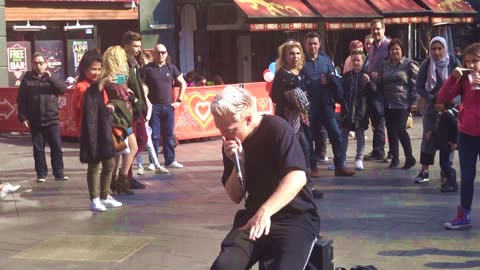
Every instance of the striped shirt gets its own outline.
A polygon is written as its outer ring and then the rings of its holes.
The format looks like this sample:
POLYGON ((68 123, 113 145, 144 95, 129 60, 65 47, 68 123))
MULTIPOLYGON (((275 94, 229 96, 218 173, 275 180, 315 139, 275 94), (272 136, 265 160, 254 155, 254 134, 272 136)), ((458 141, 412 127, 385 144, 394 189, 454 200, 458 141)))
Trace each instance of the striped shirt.
POLYGON ((368 57, 368 72, 370 73, 375 72, 380 73, 383 61, 388 59, 388 46, 391 40, 388 38, 384 36, 380 42, 378 46, 377 46, 375 42, 372 45, 369 52, 368 57))

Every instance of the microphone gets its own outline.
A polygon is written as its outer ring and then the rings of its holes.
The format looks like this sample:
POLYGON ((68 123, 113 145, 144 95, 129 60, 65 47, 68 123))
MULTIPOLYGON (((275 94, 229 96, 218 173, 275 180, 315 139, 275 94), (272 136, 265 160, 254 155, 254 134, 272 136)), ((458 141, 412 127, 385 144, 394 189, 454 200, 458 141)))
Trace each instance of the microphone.
POLYGON ((246 201, 246 194, 245 185, 243 179, 240 163, 237 149, 234 149, 233 152, 233 160, 234 166, 238 174, 238 179, 240 183, 242 189, 243 195, 244 200, 246 201))
POLYGON ((236 171, 237 170, 239 177, 239 178, 243 180, 240 164, 238 153, 238 151, 239 150, 235 149, 233 151, 233 160, 236 171))

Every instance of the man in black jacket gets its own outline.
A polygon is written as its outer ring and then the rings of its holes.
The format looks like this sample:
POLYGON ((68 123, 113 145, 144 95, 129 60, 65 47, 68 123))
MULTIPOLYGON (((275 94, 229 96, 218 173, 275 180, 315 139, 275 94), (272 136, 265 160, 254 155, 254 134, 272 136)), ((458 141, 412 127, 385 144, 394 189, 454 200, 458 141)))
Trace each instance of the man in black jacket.
POLYGON ((45 182, 48 171, 45 156, 45 142, 48 142, 51 152, 51 162, 53 173, 55 180, 68 180, 68 177, 64 175, 64 169, 59 122, 58 101, 58 95, 65 93, 67 88, 64 82, 54 77, 47 69, 47 59, 42 53, 36 52, 32 58, 32 71, 26 73, 20 85, 17 98, 18 108, 18 117, 23 126, 30 129, 32 139, 36 173, 38 182, 45 182))

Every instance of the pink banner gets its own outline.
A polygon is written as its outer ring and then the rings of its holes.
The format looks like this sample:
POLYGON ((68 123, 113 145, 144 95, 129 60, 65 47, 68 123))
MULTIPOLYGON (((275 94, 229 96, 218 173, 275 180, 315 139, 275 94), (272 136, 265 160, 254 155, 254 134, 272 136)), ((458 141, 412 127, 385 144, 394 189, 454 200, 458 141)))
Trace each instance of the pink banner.
MULTIPOLYGON (((176 121, 175 132, 177 139, 181 140, 206 137, 218 136, 219 133, 214 124, 212 115, 210 113, 210 105, 214 97, 218 91, 222 90, 226 86, 222 85, 220 86, 194 87, 187 88, 182 104, 176 111, 175 120, 176 121)), ((28 130, 22 127, 19 122, 17 116, 17 105, 16 100, 18 88, 11 87, 9 88, 0 88, 0 131, 6 132, 15 131, 21 131, 28 132, 28 130)), ((59 103, 60 126, 62 136, 70 137, 74 137, 78 136, 74 114, 74 110, 72 102, 73 90, 68 90, 65 95, 59 96, 59 103)), ((245 89, 252 93, 256 105, 254 109, 256 113, 265 114, 273 114, 273 106, 266 90, 266 82, 250 83, 244 84, 245 89)))

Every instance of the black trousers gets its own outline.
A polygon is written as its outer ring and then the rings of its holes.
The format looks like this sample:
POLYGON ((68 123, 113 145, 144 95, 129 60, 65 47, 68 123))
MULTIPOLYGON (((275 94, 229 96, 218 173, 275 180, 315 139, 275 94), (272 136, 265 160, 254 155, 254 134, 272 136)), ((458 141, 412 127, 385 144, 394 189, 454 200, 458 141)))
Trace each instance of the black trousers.
POLYGON ((63 154, 61 144, 60 126, 57 124, 45 127, 31 126, 31 135, 33 147, 33 153, 35 164, 35 168, 38 178, 45 178, 48 173, 46 158, 45 153, 45 147, 47 142, 50 148, 51 162, 53 174, 56 178, 64 178, 64 171, 63 154))
POLYGON ((385 118, 383 115, 375 114, 370 114, 370 119, 372 126, 373 135, 372 148, 373 148, 372 153, 375 156, 381 157, 385 156, 385 126, 386 126, 385 122, 385 118))
POLYGON ((406 159, 406 160, 410 160, 414 159, 412 152, 412 148, 411 144, 410 137, 406 129, 406 122, 410 112, 408 109, 385 109, 385 118, 387 130, 389 146, 390 152, 392 156, 392 160, 399 160, 399 140, 402 145, 406 159))
POLYGON ((273 259, 273 263, 268 267, 278 270, 304 270, 309 258, 312 249, 316 241, 316 236, 311 232, 299 226, 288 224, 281 224, 272 222, 269 234, 261 236, 258 240, 253 241, 248 238, 248 231, 239 230, 246 222, 238 222, 239 217, 238 212, 234 222, 234 227, 229 233, 223 241, 221 245, 221 252, 213 264, 210 270, 243 270, 250 269, 254 264, 260 260, 273 259))

